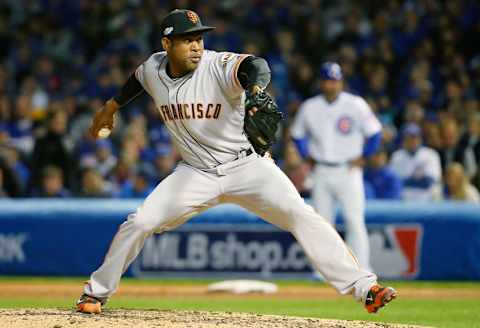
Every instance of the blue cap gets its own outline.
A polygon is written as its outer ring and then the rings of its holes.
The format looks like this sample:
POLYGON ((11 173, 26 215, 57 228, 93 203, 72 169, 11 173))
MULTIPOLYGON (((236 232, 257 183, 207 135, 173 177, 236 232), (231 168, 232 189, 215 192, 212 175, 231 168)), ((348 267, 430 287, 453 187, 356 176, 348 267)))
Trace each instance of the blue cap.
POLYGON ((421 136, 422 132, 420 127, 416 124, 412 123, 408 123, 403 129, 402 132, 403 136, 421 136))
POLYGON ((343 76, 341 68, 339 64, 335 62, 325 62, 322 66, 320 71, 320 75, 321 79, 328 80, 342 80, 343 76))

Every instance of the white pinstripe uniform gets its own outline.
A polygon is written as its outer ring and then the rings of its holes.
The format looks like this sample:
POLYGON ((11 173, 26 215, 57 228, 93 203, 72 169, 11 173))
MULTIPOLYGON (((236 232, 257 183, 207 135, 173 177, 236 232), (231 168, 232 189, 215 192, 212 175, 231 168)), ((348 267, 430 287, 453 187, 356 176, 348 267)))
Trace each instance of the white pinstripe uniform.
POLYGON ((174 172, 160 183, 137 210, 121 226, 113 241, 102 266, 91 275, 90 283, 85 286, 85 293, 100 298, 107 298, 116 291, 121 276, 140 251, 146 238, 155 232, 159 233, 171 229, 183 223, 193 216, 215 205, 227 202, 237 204, 253 212, 264 219, 292 233, 301 245, 316 269, 320 271, 341 294, 352 293, 357 300, 364 300, 369 289, 377 280, 373 273, 360 269, 344 243, 329 223, 316 214, 310 206, 306 205, 288 178, 272 161, 246 151, 252 148, 243 132, 245 94, 237 78, 237 69, 245 55, 205 51, 198 67, 192 72, 174 80, 166 74, 167 57, 165 52, 155 53, 136 70, 136 77, 153 99, 172 137, 173 142, 183 159, 174 172))
POLYGON ((340 201, 346 226, 346 240, 358 258, 362 267, 370 269, 369 256, 369 242, 364 220, 365 201, 362 169, 358 167, 351 167, 348 162, 361 156, 365 139, 381 131, 381 125, 366 102, 362 98, 346 92, 341 92, 334 101, 330 104, 322 94, 306 100, 301 106, 293 124, 291 132, 293 138, 298 139, 309 137, 309 153, 316 162, 313 173, 314 177, 313 200, 315 208, 319 213, 333 224, 335 220, 334 209, 335 201, 340 201))

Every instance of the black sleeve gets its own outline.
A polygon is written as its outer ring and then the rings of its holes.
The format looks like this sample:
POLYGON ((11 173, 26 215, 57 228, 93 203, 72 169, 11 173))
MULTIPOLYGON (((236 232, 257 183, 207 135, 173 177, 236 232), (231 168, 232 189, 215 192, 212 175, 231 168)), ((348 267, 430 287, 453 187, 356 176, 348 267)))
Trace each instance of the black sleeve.
POLYGON ((126 82, 121 89, 119 94, 113 97, 114 99, 121 107, 127 104, 134 99, 143 93, 144 89, 133 73, 126 82))
POLYGON ((259 57, 249 56, 242 61, 238 69, 237 73, 237 77, 242 87, 246 90, 253 85, 259 85, 263 89, 267 87, 270 81, 271 73, 267 61, 264 59, 259 57))

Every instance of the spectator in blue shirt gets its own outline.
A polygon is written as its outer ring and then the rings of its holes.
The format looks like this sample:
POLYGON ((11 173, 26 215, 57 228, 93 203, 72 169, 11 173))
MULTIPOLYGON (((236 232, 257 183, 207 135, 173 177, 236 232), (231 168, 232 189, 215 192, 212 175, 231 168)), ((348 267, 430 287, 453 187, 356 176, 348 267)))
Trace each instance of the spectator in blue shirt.
POLYGON ((367 199, 400 199, 402 186, 402 181, 398 175, 389 167, 387 165, 387 155, 386 150, 382 149, 370 157, 364 172, 364 182, 366 195, 367 199))
POLYGON ((123 185, 118 195, 119 198, 143 198, 149 195, 153 190, 155 186, 152 182, 153 178, 150 173, 145 170, 139 169, 134 175, 133 179, 123 185))

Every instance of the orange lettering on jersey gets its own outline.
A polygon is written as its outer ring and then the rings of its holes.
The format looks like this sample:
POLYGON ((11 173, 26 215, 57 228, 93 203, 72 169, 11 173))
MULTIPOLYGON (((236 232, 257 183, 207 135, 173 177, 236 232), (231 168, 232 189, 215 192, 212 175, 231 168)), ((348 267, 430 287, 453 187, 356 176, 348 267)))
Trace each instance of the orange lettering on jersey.
POLYGON ((192 117, 194 119, 196 118, 195 107, 196 106, 192 103, 191 105, 192 117))
POLYGON ((166 105, 162 105, 160 109, 161 109, 161 113, 163 114, 163 119, 164 121, 168 121, 169 119, 169 117, 167 113, 168 111, 168 107, 166 105))
POLYGON ((167 115, 169 121, 170 119, 170 121, 173 120, 172 114, 171 113, 169 109, 169 106, 167 105, 165 105, 165 111, 167 115))
POLYGON ((205 116, 208 120, 209 119, 212 117, 210 113, 210 111, 213 107, 213 104, 209 103, 207 107, 207 110, 205 116))
POLYGON ((183 104, 184 116, 186 119, 190 119, 191 117, 192 116, 188 115, 188 111, 189 105, 187 104, 183 104))
POLYGON ((163 121, 165 121, 165 117, 163 105, 161 105, 160 108, 158 108, 160 116, 161 117, 163 121))
POLYGON ((183 120, 184 119, 183 114, 182 108, 183 108, 181 104, 177 104, 177 110, 179 119, 183 120))
POLYGON ((192 103, 190 104, 179 104, 161 105, 158 109, 161 116, 164 122, 175 120, 203 119, 217 119, 220 117, 222 109, 222 104, 214 104, 210 103, 205 106, 201 103, 196 104, 192 103))
POLYGON ((203 117, 203 104, 199 103, 197 105, 197 111, 198 115, 197 117, 198 119, 202 119, 203 117))
POLYGON ((221 111, 221 104, 217 104, 215 107, 215 110, 213 116, 214 119, 218 119, 219 116, 221 111))
POLYGON ((176 106, 173 104, 171 104, 171 110, 173 114, 173 118, 176 120, 178 120, 178 116, 176 110, 176 106))

